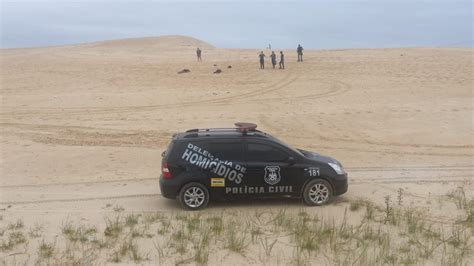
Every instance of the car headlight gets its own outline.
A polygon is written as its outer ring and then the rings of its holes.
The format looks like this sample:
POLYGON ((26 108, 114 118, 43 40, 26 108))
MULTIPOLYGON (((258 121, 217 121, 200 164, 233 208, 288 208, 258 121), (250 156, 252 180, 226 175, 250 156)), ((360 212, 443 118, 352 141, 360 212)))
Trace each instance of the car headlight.
POLYGON ((338 175, 342 175, 346 173, 345 172, 342 166, 336 163, 328 163, 329 165, 330 166, 335 170, 338 175))

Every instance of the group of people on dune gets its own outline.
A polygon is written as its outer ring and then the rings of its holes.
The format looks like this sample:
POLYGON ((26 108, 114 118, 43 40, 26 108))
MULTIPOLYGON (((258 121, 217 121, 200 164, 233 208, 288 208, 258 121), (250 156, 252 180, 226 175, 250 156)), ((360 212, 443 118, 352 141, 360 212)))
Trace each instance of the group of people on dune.
MULTIPOLYGON (((265 67, 265 58, 266 56, 262 50, 259 54, 260 69, 264 69, 265 67)), ((299 44, 298 43, 297 52, 298 58, 297 62, 302 62, 303 60, 303 47, 299 44)), ((280 54, 279 69, 285 69, 285 60, 284 56, 283 51, 280 51, 280 54)), ((277 62, 276 55, 274 51, 272 51, 270 56, 273 68, 274 69, 275 69, 277 62)), ((198 61, 202 61, 202 52, 200 48, 197 48, 196 52, 197 58, 198 61)))
MULTIPOLYGON (((265 57, 266 57, 263 51, 262 50, 259 54, 260 69, 264 69, 265 67, 265 57)), ((298 58, 298 62, 302 62, 303 60, 303 47, 299 44, 298 43, 297 52, 298 58)), ((285 69, 284 61, 285 62, 283 51, 280 51, 280 55, 279 68, 281 69, 285 69)), ((275 68, 277 63, 276 56, 275 52, 273 50, 270 56, 270 57, 272 64, 274 70, 275 68)))

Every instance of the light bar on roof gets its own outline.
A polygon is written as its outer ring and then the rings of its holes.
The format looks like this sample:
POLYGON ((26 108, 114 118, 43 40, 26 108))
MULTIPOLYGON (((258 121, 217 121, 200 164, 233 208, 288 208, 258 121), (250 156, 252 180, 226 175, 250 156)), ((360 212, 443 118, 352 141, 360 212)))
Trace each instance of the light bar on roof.
POLYGON ((253 123, 239 122, 234 124, 237 128, 238 129, 243 132, 252 131, 254 131, 257 127, 257 125, 253 123))

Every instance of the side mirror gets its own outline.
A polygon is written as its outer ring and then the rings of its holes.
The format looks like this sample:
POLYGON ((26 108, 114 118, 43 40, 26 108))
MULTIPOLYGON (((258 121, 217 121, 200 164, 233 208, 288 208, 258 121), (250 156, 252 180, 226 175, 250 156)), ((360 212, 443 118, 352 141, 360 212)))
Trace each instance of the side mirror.
POLYGON ((288 165, 292 165, 296 163, 296 159, 294 157, 290 156, 287 160, 287 162, 290 164, 288 165))

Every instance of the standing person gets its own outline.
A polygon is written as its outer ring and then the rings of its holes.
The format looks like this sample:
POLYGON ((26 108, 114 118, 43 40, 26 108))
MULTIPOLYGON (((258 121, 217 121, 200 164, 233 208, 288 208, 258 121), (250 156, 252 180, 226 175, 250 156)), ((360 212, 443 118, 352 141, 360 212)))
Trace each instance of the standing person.
POLYGON ((201 55, 202 51, 201 52, 200 48, 197 48, 196 52, 197 56, 197 60, 200 61, 202 61, 201 55))
POLYGON ((284 55, 282 51, 280 51, 280 57, 279 68, 281 69, 285 69, 284 63, 285 59, 284 61, 284 55))
POLYGON ((297 49, 298 58, 298 62, 302 62, 303 60, 303 48, 299 43, 297 49))
POLYGON ((262 50, 259 55, 260 67, 260 69, 264 69, 264 61, 265 55, 262 50))
POLYGON ((274 70, 276 65, 277 64, 276 61, 276 55, 273 50, 270 56, 273 67, 274 70))

